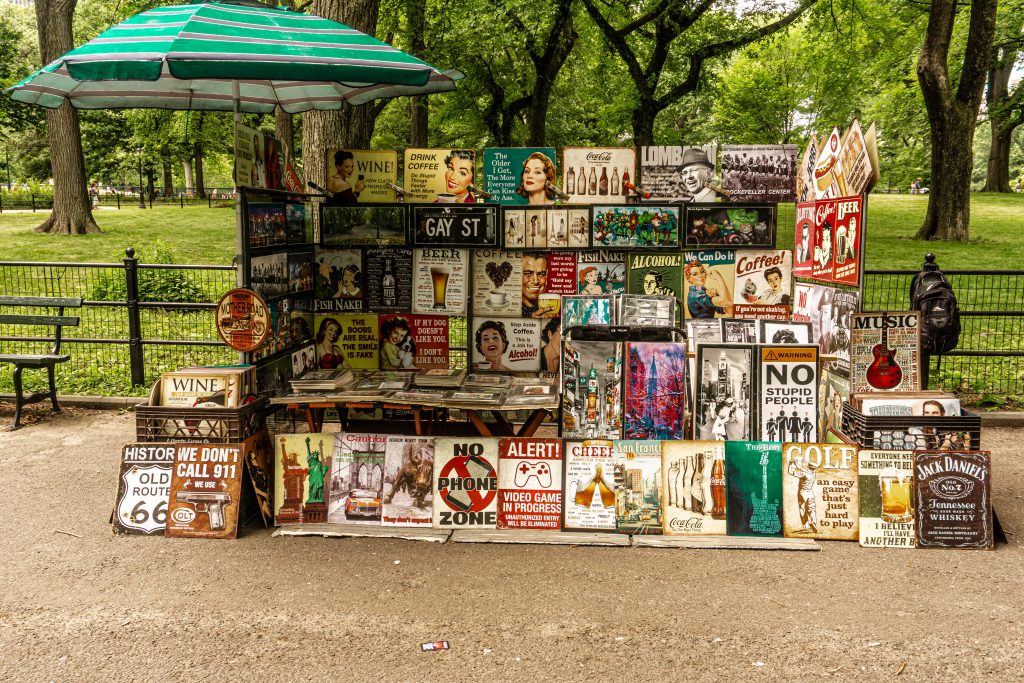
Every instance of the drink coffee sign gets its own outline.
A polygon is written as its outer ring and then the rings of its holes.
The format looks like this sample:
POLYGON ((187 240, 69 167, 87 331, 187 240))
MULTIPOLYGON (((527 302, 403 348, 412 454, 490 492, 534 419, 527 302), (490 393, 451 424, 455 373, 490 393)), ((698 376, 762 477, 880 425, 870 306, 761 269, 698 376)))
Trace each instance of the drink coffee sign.
POLYGON ((413 243, 418 246, 440 245, 445 246, 497 246, 498 240, 497 224, 498 225, 497 207, 492 205, 451 205, 433 204, 412 207, 413 233, 413 243))

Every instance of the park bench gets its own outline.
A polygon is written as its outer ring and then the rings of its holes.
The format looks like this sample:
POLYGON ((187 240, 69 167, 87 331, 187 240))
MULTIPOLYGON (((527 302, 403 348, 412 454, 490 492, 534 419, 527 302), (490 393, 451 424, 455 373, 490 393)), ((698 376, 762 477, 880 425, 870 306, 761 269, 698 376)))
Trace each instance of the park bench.
POLYGON ((64 308, 81 308, 82 298, 33 297, 21 296, 0 296, 0 307, 31 307, 58 308, 57 315, 0 314, 0 325, 49 326, 54 327, 53 346, 48 354, 34 354, 0 353, 0 363, 12 363, 15 367, 13 374, 16 406, 13 429, 19 429, 22 406, 50 398, 55 413, 60 411, 57 399, 54 373, 56 364, 70 360, 70 354, 61 354, 62 326, 78 326, 80 319, 76 316, 64 316, 64 308), (32 393, 27 397, 23 395, 21 372, 26 368, 38 369, 47 368, 49 383, 49 391, 32 393))

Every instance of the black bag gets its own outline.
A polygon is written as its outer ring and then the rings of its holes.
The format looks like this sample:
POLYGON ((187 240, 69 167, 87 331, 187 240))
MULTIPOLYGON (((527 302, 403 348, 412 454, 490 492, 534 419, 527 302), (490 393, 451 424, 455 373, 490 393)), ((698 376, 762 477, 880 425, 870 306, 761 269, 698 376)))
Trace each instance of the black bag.
POLYGON ((961 325, 956 295, 947 278, 938 269, 920 271, 913 279, 910 289, 911 308, 920 312, 921 322, 921 351, 927 354, 937 355, 949 352, 957 347, 961 330, 961 325))

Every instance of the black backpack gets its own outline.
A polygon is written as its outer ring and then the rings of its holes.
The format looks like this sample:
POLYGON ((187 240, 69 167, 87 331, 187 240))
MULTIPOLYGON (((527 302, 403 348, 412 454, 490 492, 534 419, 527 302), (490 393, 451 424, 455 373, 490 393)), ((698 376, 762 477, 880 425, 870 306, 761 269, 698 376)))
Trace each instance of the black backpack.
POLYGON ((937 355, 949 352, 957 347, 961 330, 961 324, 957 299, 951 284, 932 262, 928 262, 922 271, 915 275, 910 287, 911 309, 920 312, 921 321, 920 326, 921 351, 926 354, 937 355))

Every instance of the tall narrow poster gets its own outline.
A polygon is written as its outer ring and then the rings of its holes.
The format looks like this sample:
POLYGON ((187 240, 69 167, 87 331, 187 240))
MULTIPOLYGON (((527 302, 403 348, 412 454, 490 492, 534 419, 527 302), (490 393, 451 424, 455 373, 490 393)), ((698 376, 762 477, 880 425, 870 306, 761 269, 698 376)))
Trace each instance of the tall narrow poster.
POLYGON ((913 494, 913 452, 860 450, 858 458, 858 472, 860 531, 859 539, 861 547, 900 548, 913 548, 915 544, 913 494))
POLYGON ((848 196, 845 188, 842 184, 843 174, 840 156, 841 152, 841 143, 840 134, 837 128, 833 128, 830 134, 822 139, 817 148, 818 154, 813 174, 815 200, 827 199, 848 196))
POLYGON ((606 440, 586 440, 582 441, 565 441, 563 500, 563 531, 615 531, 615 495, 613 442, 606 440))
POLYGON ((661 442, 656 440, 616 440, 614 444, 614 470, 616 510, 616 530, 621 533, 640 534, 662 534, 662 471, 661 442))
POLYGON ((732 441, 725 444, 727 515, 727 534, 732 535, 755 536, 782 536, 782 445, 777 443, 742 441, 732 441))
POLYGON ((560 439, 546 438, 502 438, 499 442, 499 482, 497 527, 503 529, 521 529, 560 530, 562 513, 562 443, 560 439))
POLYGON ((434 463, 433 526, 439 529, 480 528, 497 528, 498 494, 498 472, 499 438, 439 438, 435 440, 434 463))
POLYGON ((484 188, 494 196, 494 201, 504 204, 553 204, 558 197, 548 189, 547 184, 555 185, 557 172, 555 162, 556 156, 554 148, 542 147, 525 147, 521 148, 486 148, 483 152, 484 188))
POLYGON ((342 432, 333 435, 333 448, 332 465, 328 499, 327 522, 334 523, 380 524, 381 520, 384 479, 384 464, 386 439, 385 435, 342 432))
POLYGON ((432 526, 433 495, 432 491, 434 448, 433 438, 387 435, 384 452, 384 496, 382 500, 381 524, 385 526, 432 526))
POLYGON ((758 438, 763 441, 801 443, 813 443, 819 441, 818 422, 818 346, 787 345, 783 346, 759 346, 759 423, 758 438))
POLYGON ((684 251, 686 263, 683 268, 683 286, 685 293, 683 301, 685 319, 726 318, 734 318, 734 302, 733 293, 735 281, 735 251, 717 250, 713 251, 684 251))
POLYGON ((904 392, 921 390, 920 367, 920 314, 916 312, 888 312, 875 314, 853 314, 851 318, 852 328, 850 336, 851 393, 880 391, 904 392))
POLYGON ((991 453, 976 452, 917 452, 914 456, 914 480, 916 527, 916 548, 993 549, 993 523, 991 499, 991 453))
POLYGON ((563 153, 562 175, 563 179, 563 191, 570 196, 568 203, 587 204, 601 203, 612 204, 624 204, 629 191, 627 186, 636 182, 636 154, 633 148, 564 148, 563 153))
POLYGON ((165 533, 166 537, 234 539, 237 535, 244 463, 241 445, 221 444, 204 444, 188 445, 182 444, 177 447, 170 488, 165 533))
POLYGON ((724 443, 716 441, 662 441, 662 471, 664 478, 664 533, 668 535, 725 535, 727 531, 727 509, 724 443))
POLYGON ((816 195, 814 184, 814 170, 816 166, 818 153, 818 142, 813 133, 809 139, 797 173, 796 184, 797 203, 813 201, 816 195))
POLYGON ((411 249, 387 247, 367 248, 365 255, 364 284, 366 295, 365 301, 367 309, 372 312, 393 312, 408 311, 412 309, 413 263, 413 253, 411 249))
POLYGON ((794 260, 794 276, 808 278, 812 275, 816 231, 815 214, 815 202, 797 203, 795 217, 796 221, 794 239, 795 237, 794 260))
POLYGON ((855 286, 860 284, 861 271, 860 267, 863 232, 862 198, 858 196, 837 201, 835 233, 833 252, 833 282, 855 286))
POLYGON ((846 196, 857 196, 867 190, 874 180, 874 172, 868 152, 867 145, 858 120, 855 119, 846 133, 842 142, 840 157, 840 164, 843 172, 846 191, 846 196))
POLYGON ((468 250, 444 248, 423 248, 414 250, 414 271, 413 312, 417 313, 460 316, 465 315, 468 289, 468 250))
POLYGON ((562 434, 564 438, 619 439, 622 433, 622 344, 617 342, 583 341, 567 341, 563 343, 561 370, 562 402, 562 434))
POLYGON ((858 541, 859 537, 859 491, 857 469, 857 448, 851 445, 818 443, 814 444, 787 444, 783 446, 784 465, 783 486, 783 506, 786 537, 811 538, 858 541))
POLYGON ((683 439, 684 423, 686 411, 686 347, 685 343, 660 342, 631 342, 626 345, 627 371, 625 385, 624 438, 629 439, 683 439))

